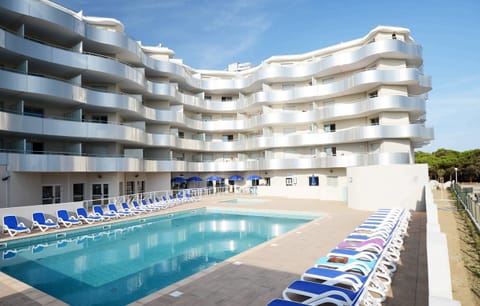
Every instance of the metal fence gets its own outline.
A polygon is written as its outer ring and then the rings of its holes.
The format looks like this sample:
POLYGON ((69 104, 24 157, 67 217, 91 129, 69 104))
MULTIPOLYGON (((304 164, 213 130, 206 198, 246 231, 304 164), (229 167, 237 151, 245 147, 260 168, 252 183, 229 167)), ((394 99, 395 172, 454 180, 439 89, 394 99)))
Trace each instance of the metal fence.
POLYGON ((453 186, 453 190, 456 196, 458 202, 461 203, 476 227, 477 231, 480 233, 480 205, 478 197, 476 196, 471 187, 466 187, 462 188, 461 184, 456 184, 453 186))
POLYGON ((139 202, 143 199, 151 199, 155 200, 156 198, 161 199, 164 195, 168 200, 172 196, 173 198, 177 197, 177 194, 181 192, 184 196, 187 192, 191 197, 202 198, 216 196, 226 195, 228 192, 227 187, 209 187, 207 188, 195 188, 172 190, 155 191, 142 193, 124 195, 112 197, 89 200, 83 201, 83 207, 90 209, 95 205, 106 205, 110 203, 119 204, 125 202, 129 204, 134 200, 139 202))

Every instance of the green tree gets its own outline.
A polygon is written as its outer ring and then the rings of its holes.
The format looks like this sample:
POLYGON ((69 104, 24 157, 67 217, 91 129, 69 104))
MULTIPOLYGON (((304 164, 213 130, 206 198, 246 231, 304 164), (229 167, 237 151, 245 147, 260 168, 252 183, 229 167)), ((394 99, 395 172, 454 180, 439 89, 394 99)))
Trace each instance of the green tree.
POLYGON ((429 178, 439 180, 443 177, 446 180, 455 180, 455 168, 457 168, 458 181, 480 182, 480 149, 470 150, 462 152, 442 148, 434 152, 430 153, 419 151, 415 152, 415 157, 416 163, 424 163, 428 164, 429 172, 429 178))

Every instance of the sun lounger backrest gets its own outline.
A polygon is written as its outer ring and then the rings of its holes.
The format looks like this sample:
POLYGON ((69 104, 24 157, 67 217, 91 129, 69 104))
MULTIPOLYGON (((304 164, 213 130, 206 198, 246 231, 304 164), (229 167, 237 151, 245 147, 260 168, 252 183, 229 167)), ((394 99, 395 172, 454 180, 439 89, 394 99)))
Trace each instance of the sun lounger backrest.
POLYGON ((43 224, 46 222, 44 214, 40 212, 35 212, 37 213, 33 213, 32 217, 33 221, 37 221, 38 223, 43 224))
POLYGON ((9 226, 7 227, 13 228, 17 227, 18 223, 16 216, 10 215, 6 215, 8 216, 4 216, 4 225, 9 226))

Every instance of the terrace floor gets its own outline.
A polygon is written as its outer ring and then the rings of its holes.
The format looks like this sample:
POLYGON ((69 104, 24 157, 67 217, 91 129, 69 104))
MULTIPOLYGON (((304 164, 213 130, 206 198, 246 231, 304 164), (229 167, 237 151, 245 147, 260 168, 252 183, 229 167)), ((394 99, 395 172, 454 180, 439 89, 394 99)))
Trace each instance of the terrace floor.
MULTIPOLYGON (((345 203, 302 199, 265 198, 263 203, 235 204, 222 203, 234 196, 220 196, 205 199, 199 202, 171 208, 159 213, 164 213, 196 207, 222 207, 246 209, 293 211, 317 213, 323 216, 292 231, 258 246, 141 299, 131 304, 135 306, 144 305, 265 305, 272 299, 281 297, 282 290, 295 280, 320 257, 324 255, 372 213, 348 208, 345 203)), ((428 290, 425 237, 425 212, 414 212, 409 231, 409 235, 405 240, 405 249, 402 253, 401 262, 395 275, 386 305, 428 305, 428 290)), ((63 305, 65 304, 0 272, 0 305, 63 305)))

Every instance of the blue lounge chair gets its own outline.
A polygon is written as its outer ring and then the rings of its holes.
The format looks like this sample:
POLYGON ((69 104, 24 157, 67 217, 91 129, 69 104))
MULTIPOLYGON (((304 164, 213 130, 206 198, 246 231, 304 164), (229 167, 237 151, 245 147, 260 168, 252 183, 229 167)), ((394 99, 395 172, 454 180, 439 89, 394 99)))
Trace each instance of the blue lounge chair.
POLYGON ((137 215, 141 213, 146 213, 146 211, 142 209, 132 208, 125 202, 122 202, 122 208, 124 212, 129 212, 133 214, 137 215))
POLYGON ((25 226, 23 222, 19 223, 15 215, 5 215, 4 218, 3 227, 3 231, 7 231, 11 237, 15 236, 16 234, 26 232, 26 233, 30 233, 30 229, 25 226))
POLYGON ((115 204, 114 203, 110 203, 109 205, 108 203, 108 208, 110 211, 111 212, 116 214, 120 217, 129 216, 133 214, 132 212, 128 212, 123 210, 118 210, 115 204))
POLYGON ((301 280, 321 283, 327 285, 337 286, 340 285, 353 291, 357 291, 361 289, 365 284, 367 280, 367 277, 352 273, 335 270, 324 268, 313 267, 305 271, 301 278, 301 280))
POLYGON ((102 218, 96 215, 92 215, 87 213, 86 209, 82 207, 80 207, 76 209, 78 217, 81 221, 87 222, 85 223, 91 224, 95 222, 102 221, 102 218))
POLYGON ((67 210, 57 210, 57 221, 58 223, 63 225, 68 228, 69 227, 75 224, 82 224, 82 222, 74 216, 70 216, 67 210))
POLYGON ((102 205, 94 205, 93 207, 93 211, 97 216, 101 217, 104 221, 116 218, 118 218, 118 215, 114 213, 108 212, 104 212, 102 207, 100 206, 102 205))
POLYGON ((331 303, 335 305, 356 305, 356 303, 360 302, 364 295, 365 290, 361 289, 357 291, 348 290, 344 288, 327 285, 305 281, 297 280, 290 284, 283 292, 283 298, 287 300, 291 300, 303 303, 303 304, 316 305, 331 303))
POLYGON ((188 191, 187 193, 186 191, 185 196, 188 200, 194 202, 192 201, 197 201, 200 200, 192 196, 191 195, 188 191))
POLYGON ((279 299, 275 299, 271 301, 266 305, 269 306, 301 306, 306 304, 296 302, 294 301, 285 300, 279 299))
POLYGON ((359 273, 364 276, 369 275, 372 270, 375 266, 376 262, 371 262, 353 259, 351 258, 339 256, 326 256, 318 259, 315 264, 315 267, 327 268, 332 269, 336 269, 340 271, 349 272, 359 273))
POLYGON ((164 203, 166 203, 169 207, 175 204, 171 199, 169 199, 164 195, 162 195, 162 199, 164 203))
POLYGON ((59 224, 50 219, 46 219, 44 213, 40 212, 37 212, 33 213, 32 218, 33 222, 32 227, 37 227, 43 232, 44 232, 51 228, 60 228, 59 224))
POLYGON ((136 210, 147 212, 150 212, 154 210, 151 208, 146 207, 142 206, 142 208, 136 200, 135 200, 131 202, 133 203, 132 204, 136 210))
POLYGON ((182 204, 183 204, 183 200, 181 192, 178 192, 175 196, 172 194, 169 195, 169 197, 174 203, 179 205, 182 204))
POLYGON ((347 249, 332 249, 326 256, 330 257, 331 256, 342 256, 354 259, 368 261, 372 262, 373 261, 377 261, 379 257, 378 256, 378 255, 371 252, 363 251, 359 251, 347 249))
POLYGON ((166 209, 168 206, 169 205, 164 202, 160 201, 161 200, 157 197, 156 196, 154 201, 152 198, 149 198, 150 205, 158 208, 159 209, 166 209))
POLYGON ((142 208, 146 209, 150 211, 157 210, 161 209, 160 208, 159 206, 156 206, 152 204, 146 203, 148 202, 144 199, 141 200, 142 205, 140 205, 140 208, 142 208))

